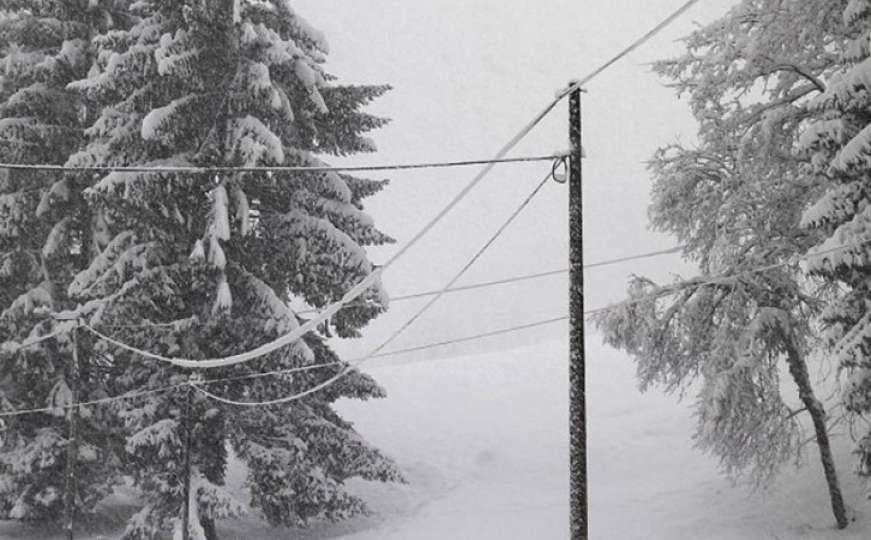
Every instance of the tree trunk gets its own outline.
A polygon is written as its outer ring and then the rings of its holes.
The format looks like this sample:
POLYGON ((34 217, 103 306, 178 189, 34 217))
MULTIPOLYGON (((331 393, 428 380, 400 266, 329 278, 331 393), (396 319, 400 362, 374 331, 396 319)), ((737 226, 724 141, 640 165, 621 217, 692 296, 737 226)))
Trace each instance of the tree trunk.
POLYGON ((826 415, 823 405, 815 396, 811 386, 806 363, 795 346, 787 336, 785 340, 789 370, 798 388, 800 398, 810 415, 813 423, 821 460, 830 496, 832 508, 838 528, 843 529, 847 527, 848 521, 844 504, 831 451, 826 424, 826 415))
POLYGON ((218 537, 216 529, 215 522, 212 518, 204 516, 200 516, 200 523, 205 535, 206 540, 218 540, 218 537))

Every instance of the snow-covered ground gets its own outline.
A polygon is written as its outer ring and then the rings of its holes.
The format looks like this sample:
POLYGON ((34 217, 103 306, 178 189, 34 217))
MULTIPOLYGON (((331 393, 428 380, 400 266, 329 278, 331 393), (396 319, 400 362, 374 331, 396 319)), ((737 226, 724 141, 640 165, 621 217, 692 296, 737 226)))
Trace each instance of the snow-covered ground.
MULTIPOLYGON (((564 342, 547 342, 506 352, 371 369, 374 376, 388 389, 389 398, 365 403, 347 401, 339 404, 340 414, 353 421, 365 437, 398 460, 411 482, 404 486, 353 481, 350 488, 368 501, 375 515, 335 525, 316 526, 306 531, 274 529, 252 517, 221 526, 223 540, 332 539, 339 540, 516 539, 559 540, 568 539, 567 352, 564 342)), ((636 389, 632 362, 620 352, 602 346, 594 334, 588 342, 588 440, 591 507, 590 532, 593 539, 787 540, 792 539, 854 540, 871 538, 871 502, 862 498, 849 454, 851 443, 844 435, 833 440, 847 503, 857 512, 857 520, 845 531, 835 531, 815 447, 809 444, 801 469, 788 468, 769 491, 753 491, 745 485, 734 486, 718 474, 715 461, 691 447, 693 421, 688 404, 654 390, 642 395, 636 389)), ((91 526, 89 540, 115 538, 128 507, 124 497, 115 500, 109 514, 91 526)), ((57 532, 0 523, 0 538, 9 539, 62 538, 57 532)), ((238 465, 229 472, 229 483, 239 489, 244 473, 238 465)))
MULTIPOLYGON (((567 348, 563 342, 548 342, 511 351, 374 368, 370 371, 387 390, 389 398, 365 402, 344 401, 337 406, 344 417, 354 422, 363 436, 397 460, 411 482, 405 486, 355 481, 349 487, 368 501, 375 515, 341 524, 318 526, 306 531, 274 529, 254 517, 221 525, 222 540, 332 539, 355 540, 473 539, 477 540, 514 539, 563 540, 569 538, 568 415, 567 348)), ((102 522, 88 526, 88 540, 116 538, 129 508, 129 495, 115 498, 102 522)), ((62 538, 59 532, 0 522, 0 539, 62 538)), ((228 473, 228 484, 238 490, 245 474, 237 462, 228 473)))
POLYGON ((842 433, 832 441, 846 503, 855 510, 858 519, 842 532, 835 529, 818 455, 815 445, 807 445, 802 468, 787 466, 770 490, 753 490, 745 484, 734 485, 718 474, 716 460, 691 447, 694 420, 690 411, 691 395, 682 403, 653 389, 642 395, 635 389, 633 364, 624 354, 601 345, 597 335, 588 338, 587 352, 588 440, 591 507, 591 539, 638 539, 748 540, 827 539, 854 540, 871 538, 871 502, 862 498, 860 485, 852 471, 851 441, 842 433))
POLYGON ((349 536, 346 540, 439 539, 565 539, 569 537, 568 472, 568 357, 566 345, 558 341, 510 351, 373 370, 373 374, 386 386, 390 397, 384 401, 362 404, 349 402, 341 408, 347 417, 357 419, 357 428, 371 441, 400 460, 412 476, 409 488, 420 499, 413 512, 393 519, 380 529, 349 536))
MULTIPOLYGON (((390 485, 354 481, 349 488, 366 500, 376 515, 340 524, 313 528, 309 531, 294 531, 292 538, 357 540, 516 539, 564 540, 569 537, 568 416, 567 347, 562 342, 550 342, 511 351, 382 367, 370 371, 389 393, 386 399, 366 402, 344 401, 338 405, 339 413, 353 422, 366 439, 396 459, 408 475, 409 485, 390 485)), ((262 524, 247 522, 227 525, 226 540, 270 540, 287 537, 262 524)))

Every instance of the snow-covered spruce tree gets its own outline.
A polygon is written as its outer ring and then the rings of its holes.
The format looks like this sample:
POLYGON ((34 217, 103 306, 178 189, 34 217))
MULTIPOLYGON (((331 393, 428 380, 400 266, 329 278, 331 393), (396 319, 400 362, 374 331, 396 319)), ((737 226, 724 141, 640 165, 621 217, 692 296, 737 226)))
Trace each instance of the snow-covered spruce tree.
MULTIPOLYGON (((81 386, 81 400, 103 397, 106 374, 99 359, 90 354, 86 339, 81 344, 81 370, 77 379, 72 366, 72 347, 69 333, 35 346, 20 346, 55 329, 48 313, 76 307, 66 293, 73 276, 90 263, 93 223, 82 193, 90 178, 43 171, 1 170, 0 175, 0 404, 0 411, 69 405, 74 387, 81 386)), ((32 0, 0 2, 0 52, 3 56, 0 71, 0 162, 33 164, 44 163, 62 164, 82 146, 89 108, 83 97, 66 89, 67 84, 86 75, 92 61, 90 38, 98 33, 127 23, 123 2, 55 1, 32 0)), ((76 437, 70 438, 69 411, 60 408, 52 412, 4 418, 0 457, 0 517, 31 520, 59 520, 64 514, 68 447, 76 448, 78 476, 72 502, 79 513, 88 512, 109 491, 116 478, 109 417, 96 410, 82 410, 76 437)))
POLYGON ((643 389, 658 383, 671 392, 698 380, 696 444, 719 458, 725 471, 733 476, 747 470, 759 481, 770 480, 784 462, 800 455, 802 437, 797 414, 809 412, 838 525, 844 528, 847 519, 828 440, 825 409, 814 394, 805 360, 816 343, 809 338, 820 305, 797 264, 786 264, 814 244, 819 237, 799 230, 802 210, 819 190, 817 178, 806 170, 806 158, 796 149, 800 126, 811 115, 804 104, 826 89, 822 80, 840 67, 840 55, 850 47, 850 32, 841 21, 842 2, 753 0, 740 3, 721 19, 696 31, 687 38, 685 55, 656 63, 654 70, 670 79, 680 94, 686 94, 699 127, 698 146, 672 145, 659 150, 650 165, 655 179, 650 216, 654 228, 674 235, 684 244, 684 256, 699 263, 703 276, 683 287, 665 289, 642 277, 632 279, 628 293, 639 302, 603 314, 596 320, 607 342, 630 353, 638 362, 638 375, 643 389), (797 411, 789 410, 780 393, 779 362, 784 359, 804 407, 797 411), (722 274, 735 277, 699 287, 700 282, 722 274), (751 270, 775 264, 785 265, 762 273, 751 270))
MULTIPOLYGON (((87 192, 111 237, 88 270, 79 274, 69 289, 89 323, 143 349, 176 357, 213 358, 251 350, 297 327, 301 319, 288 307, 294 299, 319 308, 336 300, 374 270, 363 247, 390 241, 363 211, 362 199, 380 190, 385 183, 331 173, 292 173, 202 174, 111 173, 102 178, 87 192)), ((239 166, 244 165, 320 165, 316 154, 342 155, 374 150, 364 133, 385 123, 360 109, 388 89, 382 86, 340 86, 322 69, 328 44, 285 0, 224 2, 150 0, 136 3, 138 22, 128 31, 110 32, 98 38, 99 68, 71 87, 104 106, 101 115, 88 130, 90 146, 70 159, 70 164, 239 166)), ((250 504, 275 525, 304 525, 313 519, 340 519, 365 511, 364 503, 343 490, 343 482, 350 477, 387 481, 402 480, 394 464, 368 444, 331 409, 340 396, 363 399, 382 396, 383 390, 367 375, 354 370, 333 385, 287 405, 244 409, 215 403, 188 388, 116 403, 114 410, 126 422, 126 469, 143 491, 144 506, 128 523, 125 539, 164 538, 171 529, 178 536, 186 525, 193 539, 216 538, 215 522, 244 510, 222 489, 229 445, 249 468, 250 504)), ((275 399, 311 388, 347 367, 328 348, 322 336, 311 333, 297 343, 250 362, 198 374, 210 379, 325 363, 335 364, 292 374, 231 381, 209 386, 210 391, 235 400, 256 401, 275 399)), ((124 375, 115 379, 115 393, 187 382, 191 373, 104 346, 124 375)), ((387 298, 379 284, 332 318, 330 333, 350 338, 386 308, 387 298)))
MULTIPOLYGON (((840 373, 846 375, 842 397, 846 409, 855 415, 864 416, 871 412, 871 281, 871 231, 871 193, 869 181, 871 177, 871 57, 868 52, 871 33, 871 2, 851 0, 843 11, 843 20, 849 27, 854 40, 844 55, 845 70, 830 77, 826 91, 807 106, 815 115, 802 135, 801 146, 811 158, 810 167, 826 188, 803 215, 803 224, 811 230, 823 234, 823 240, 810 251, 809 270, 840 289, 840 297, 825 308, 822 319, 826 326, 825 339, 833 351, 840 373)), ((857 443, 858 473, 871 478, 871 430, 867 430, 857 443)), ((871 499, 871 481, 867 493, 871 499)))

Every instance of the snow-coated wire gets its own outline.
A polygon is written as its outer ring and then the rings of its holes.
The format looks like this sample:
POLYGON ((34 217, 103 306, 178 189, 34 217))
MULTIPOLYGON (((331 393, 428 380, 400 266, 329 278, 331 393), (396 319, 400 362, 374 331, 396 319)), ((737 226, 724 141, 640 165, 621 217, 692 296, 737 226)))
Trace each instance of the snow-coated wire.
MULTIPOLYGON (((487 281, 460 286, 455 286, 443 292, 448 293, 453 293, 486 288, 494 286, 509 284, 569 273, 569 269, 559 269, 487 281)), ((584 269, 601 267, 678 252, 683 246, 679 246, 669 249, 628 256, 591 263, 583 266, 584 269)), ((100 325, 101 328, 123 329, 130 328, 138 329, 145 328, 174 328, 176 323, 142 323, 138 324, 122 324, 100 325)), ((441 291, 435 290, 416 292, 389 298, 391 303, 400 302, 428 297, 437 295, 441 291)), ((305 309, 294 312, 298 315, 304 315, 316 313, 317 309, 305 309)))
MULTIPOLYGON (((384 352, 374 355, 370 358, 382 358, 437 348, 487 338, 552 324, 559 322, 568 320, 569 316, 562 316, 548 319, 482 333, 466 337, 450 339, 418 346, 411 347, 384 352)), ((403 365, 409 363, 404 361, 403 365)))
POLYGON ((745 275, 760 273, 796 264, 801 261, 819 257, 846 249, 858 247, 871 243, 871 239, 839 245, 824 250, 793 257, 785 261, 748 269, 732 273, 725 273, 706 279, 696 278, 679 281, 673 284, 661 287, 650 293, 618 302, 599 308, 584 311, 583 315, 588 316, 630 305, 641 303, 653 299, 683 291, 726 282, 745 275))
MULTIPOLYGON (((568 315, 539 321, 458 338, 390 351, 382 352, 350 361, 335 361, 312 365, 238 376, 210 380, 191 384, 194 388, 213 399, 229 404, 236 405, 239 404, 231 401, 204 390, 200 387, 225 382, 231 382, 261 378, 272 376, 296 373, 348 363, 359 363, 363 360, 368 359, 389 357, 462 343, 515 332, 568 320, 568 315)), ((410 364, 415 362, 405 362, 386 367, 392 367, 410 364)))
MULTIPOLYGON (((478 289, 519 282, 568 273, 570 269, 560 269, 488 281, 461 286, 455 286, 443 291, 445 293, 452 293, 478 289)), ((676 246, 666 249, 599 261, 583 265, 583 269, 591 269, 665 255, 679 253, 685 246, 676 246)), ((391 303, 404 301, 438 295, 442 291, 434 290, 408 294, 389 298, 391 303)), ((296 312, 301 315, 317 312, 311 309, 296 312)))
MULTIPOLYGON (((494 286, 514 283, 569 273, 568 269, 555 270, 523 275, 460 286, 450 288, 444 293, 453 293, 480 289, 494 286)), ((172 328, 176 327, 176 323, 141 323, 139 324, 118 324, 98 325, 102 328, 121 329, 164 328, 172 328)), ((439 293, 439 291, 434 290, 407 294, 389 298, 391 303, 400 302, 433 296, 439 293)), ((303 310, 295 311, 295 315, 305 315, 316 313, 317 309, 305 309, 303 310)))
POLYGON ((67 405, 57 405, 57 406, 7 411, 0 411, 0 418, 5 417, 11 417, 29 414, 54 412, 79 407, 104 404, 112 402, 137 398, 153 394, 166 392, 181 388, 190 386, 192 383, 186 382, 170 386, 128 393, 118 396, 107 397, 89 401, 75 403, 67 405))
MULTIPOLYGON (((524 275, 460 286, 453 287, 444 291, 444 293, 453 293, 486 288, 493 286, 508 284, 569 273, 569 269, 555 270, 524 275)), ((423 298, 437 295, 442 291, 435 290, 427 291, 402 295, 390 298, 391 303, 423 298)), ((316 312, 316 310, 311 309, 298 311, 297 314, 302 315, 316 312)))
POLYGON ((54 331, 38 338, 28 338, 20 343, 13 341, 6 342, 6 350, 0 350, 0 354, 14 354, 23 349, 34 346, 67 333, 78 324, 74 321, 59 319, 60 323, 55 327, 54 331))
POLYGON ((205 394, 226 404, 253 407, 279 404, 297 400, 332 384, 336 382, 351 372, 353 368, 365 362, 379 353, 399 336, 435 304, 450 288, 454 286, 515 220, 541 190, 550 179, 553 171, 548 171, 544 178, 538 183, 532 191, 458 272, 454 276, 450 281, 385 340, 363 357, 355 361, 347 363, 344 369, 332 377, 305 391, 278 399, 259 402, 242 402, 221 398, 205 391, 199 390, 205 394))
POLYGON ((53 332, 35 339, 28 339, 20 343, 14 343, 11 350, 5 351, 8 353, 14 353, 22 349, 34 346, 43 342, 57 337, 68 332, 68 328, 62 327, 53 332))
MULTIPOLYGON (((95 335, 121 348, 145 357, 170 363, 180 367, 197 368, 223 367, 253 360, 299 339, 303 335, 330 317, 351 301, 360 295, 379 278, 383 272, 402 256, 438 223, 488 175, 499 161, 504 159, 556 106, 559 102, 575 90, 580 88, 625 56, 643 44, 675 20, 699 0, 690 0, 644 35, 594 71, 557 94, 551 101, 504 145, 499 150, 458 194, 425 226, 406 244, 401 248, 382 266, 370 274, 347 293, 343 298, 320 311, 315 317, 296 329, 272 342, 248 352, 224 358, 201 360, 182 359, 165 357, 137 349, 104 335, 87 325, 83 327, 95 335)), ((299 395, 295 399, 302 397, 320 389, 338 380, 338 376, 333 380, 329 380, 299 395)))
POLYGON ((207 167, 189 166, 73 166, 46 164, 21 164, 0 162, 0 169, 69 172, 113 172, 165 174, 172 173, 206 174, 223 173, 268 172, 363 172, 428 169, 435 169, 484 165, 549 161, 557 160, 565 156, 561 154, 506 158, 466 160, 401 164, 389 164, 366 166, 211 166, 207 167))
POLYGON ((689 0, 648 32, 631 44, 598 68, 580 80, 574 82, 567 88, 558 93, 556 101, 553 105, 573 92, 579 89, 600 74, 633 51, 644 44, 661 31, 671 24, 685 12, 698 3, 699 0, 689 0))
MULTIPOLYGON (((309 371, 345 363, 341 360, 323 363, 279 370, 209 380, 198 382, 186 382, 164 387, 131 392, 121 395, 72 404, 38 408, 7 411, 0 411, 0 417, 7 417, 50 412, 82 406, 98 405, 117 401, 126 400, 188 387, 198 388, 220 383, 254 379, 309 371)), ((464 337, 380 353, 374 356, 380 358, 393 356, 456 344, 514 332, 545 325, 568 319, 567 315, 555 318, 497 330, 464 337)))
MULTIPOLYGON (((449 288, 444 293, 453 293, 479 289, 554 276, 568 273, 570 269, 559 269, 487 281, 449 288)), ((584 269, 596 268, 664 255, 677 253, 685 246, 676 246, 672 248, 599 261, 583 265, 584 269)), ((174 328, 176 323, 143 323, 139 324, 123 324, 99 325, 103 328, 121 329, 130 328, 140 329, 145 328, 174 328)), ((390 297, 390 303, 400 302, 434 296, 439 294, 439 290, 426 291, 390 297)), ((294 312, 298 315, 304 315, 316 313, 317 309, 305 309, 294 312)))
MULTIPOLYGON (((204 369, 231 366, 256 359, 299 339, 362 294, 389 267, 424 236, 430 230, 455 206, 469 193, 476 183, 484 178, 485 169, 443 209, 407 243, 376 270, 370 274, 350 290, 338 301, 317 312, 317 315, 290 332, 273 341, 250 351, 226 357, 200 360, 164 356, 131 346, 107 335, 87 324, 81 326, 97 337, 119 348, 144 357, 168 363, 179 367, 204 369)), ((487 244, 486 249, 528 203, 550 178, 549 173, 521 207, 487 244)), ((444 294, 446 290, 442 290, 425 306, 424 311, 444 294)), ((468 268, 465 268, 446 288, 450 288, 468 268)), ((482 250, 473 261, 480 257, 482 250)), ((394 336, 382 347, 394 339, 394 336)))
POLYGON ((226 357, 200 360, 169 357, 138 349, 106 335, 86 324, 82 327, 96 336, 120 348, 147 358, 172 364, 178 367, 204 369, 230 366, 254 360, 298 340, 308 332, 315 328, 362 294, 379 279, 381 275, 429 232, 480 183, 502 158, 515 146, 543 119, 544 115, 539 115, 506 144, 488 164, 432 219, 408 242, 398 250, 383 264, 353 287, 338 301, 320 310, 314 317, 295 329, 271 342, 250 351, 226 357))

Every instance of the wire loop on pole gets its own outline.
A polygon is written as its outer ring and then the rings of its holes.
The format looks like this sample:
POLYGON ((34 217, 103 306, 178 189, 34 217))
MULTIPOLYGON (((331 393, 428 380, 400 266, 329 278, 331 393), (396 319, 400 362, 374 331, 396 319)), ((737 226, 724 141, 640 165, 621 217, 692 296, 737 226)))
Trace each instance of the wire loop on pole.
POLYGON ((567 181, 568 165, 569 156, 563 156, 558 159, 554 160, 551 170, 551 177, 557 184, 566 184, 567 181), (562 173, 558 173, 557 170, 562 166, 562 173))

